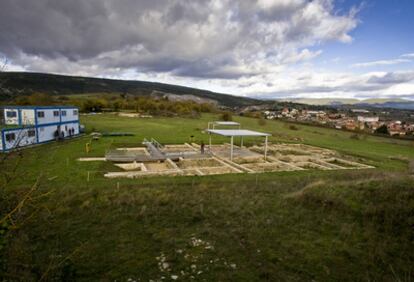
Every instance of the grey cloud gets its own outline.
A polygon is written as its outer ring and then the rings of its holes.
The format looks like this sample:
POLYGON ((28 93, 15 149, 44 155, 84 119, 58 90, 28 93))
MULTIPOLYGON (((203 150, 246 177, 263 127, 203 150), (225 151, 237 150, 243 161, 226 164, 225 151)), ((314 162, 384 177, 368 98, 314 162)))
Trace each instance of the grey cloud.
MULTIPOLYGON (((382 76, 372 75, 365 79, 362 79, 357 77, 353 77, 347 82, 340 85, 333 86, 325 85, 310 85, 305 83, 298 87, 287 90, 273 91, 257 94, 261 97, 299 97, 308 96, 314 94, 324 94, 328 97, 333 93, 345 93, 363 98, 372 98, 374 93, 379 93, 390 88, 391 86, 402 83, 406 83, 414 80, 414 71, 409 71, 407 72, 389 72, 382 76)), ((414 94, 408 94, 404 95, 399 95, 399 97, 412 98, 414 94)), ((381 97, 387 97, 385 94, 381 97)), ((305 78, 310 79, 310 76, 305 78)), ((297 79, 300 81, 301 77, 297 79)))
POLYGON ((383 76, 375 76, 371 77, 368 81, 370 83, 378 84, 389 85, 404 83, 414 80, 414 71, 410 71, 412 72, 391 72, 387 73, 383 76))
POLYGON ((202 23, 208 20, 209 12, 204 9, 200 9, 200 2, 198 3, 195 1, 188 0, 180 2, 174 3, 166 12, 163 16, 166 22, 170 25, 174 24, 178 21, 183 21, 191 23, 202 23))
POLYGON ((1 0, 0 19, 0 51, 12 60, 14 64, 24 66, 27 70, 38 71, 39 60, 45 63, 42 69, 48 66, 56 66, 58 62, 68 60, 71 64, 70 68, 73 73, 93 69, 93 75, 106 72, 108 68, 149 72, 164 72, 180 76, 233 79, 244 76, 254 75, 259 72, 253 67, 255 63, 267 64, 270 57, 279 59, 274 64, 284 64, 284 54, 299 54, 299 50, 320 42, 331 40, 342 40, 349 37, 348 32, 357 25, 354 15, 337 15, 333 7, 333 0, 288 0, 266 7, 266 1, 196 0, 117 0, 78 0, 64 1, 42 0, 31 1, 19 0, 1 0), (256 54, 264 54, 259 59, 256 54))
POLYGON ((202 61, 201 64, 185 67, 179 68, 173 71, 173 74, 179 76, 191 76, 195 78, 206 78, 211 79, 209 78, 232 79, 236 79, 245 76, 247 77, 257 75, 257 72, 248 72, 248 71, 235 68, 226 68, 224 65, 219 68, 210 65, 202 65, 202 61))
MULTIPOLYGON (((306 6, 307 2, 306 0, 296 0, 292 1, 283 1, 275 2, 268 6, 264 5, 263 4, 258 14, 260 18, 270 21, 286 21, 294 15, 296 11, 303 9, 306 6)), ((261 2, 259 1, 259 7, 261 2)), ((264 2, 266 1, 261 1, 264 2)))
POLYGON ((358 93, 362 92, 379 90, 383 88, 378 86, 370 85, 363 85, 365 84, 356 85, 348 84, 350 85, 332 86, 308 86, 308 85, 298 88, 282 91, 272 92, 272 94, 276 94, 279 96, 283 94, 288 96, 305 94, 320 93, 327 93, 327 94, 335 92, 343 92, 358 93))

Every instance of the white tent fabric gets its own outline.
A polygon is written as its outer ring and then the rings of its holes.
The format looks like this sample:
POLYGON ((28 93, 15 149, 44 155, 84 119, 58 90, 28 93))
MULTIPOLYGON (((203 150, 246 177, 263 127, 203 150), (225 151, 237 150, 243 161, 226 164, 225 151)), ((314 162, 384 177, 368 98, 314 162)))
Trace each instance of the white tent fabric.
POLYGON ((215 123, 213 124, 222 125, 240 125, 240 123, 232 121, 216 121, 212 123, 215 123))
POLYGON ((233 136, 240 136, 238 137, 245 136, 270 136, 272 135, 268 133, 264 133, 250 130, 240 129, 212 129, 207 131, 214 134, 230 137, 233 136))
POLYGON ((209 134, 209 144, 211 149, 211 134, 214 134, 229 137, 231 138, 231 147, 230 160, 234 159, 233 158, 233 151, 234 137, 241 137, 241 148, 243 145, 243 137, 265 137, 265 146, 264 155, 265 161, 267 157, 268 137, 272 135, 268 133, 264 133, 250 130, 238 129, 211 129, 207 130, 209 134))

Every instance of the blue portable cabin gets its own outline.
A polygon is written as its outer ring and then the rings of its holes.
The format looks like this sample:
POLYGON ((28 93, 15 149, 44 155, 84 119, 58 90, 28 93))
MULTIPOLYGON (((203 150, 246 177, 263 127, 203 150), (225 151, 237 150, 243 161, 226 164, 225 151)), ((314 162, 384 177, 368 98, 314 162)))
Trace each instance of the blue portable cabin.
POLYGON ((73 137, 79 134, 79 108, 72 106, 2 106, 3 114, 3 118, 5 127, 1 130, 0 150, 4 152, 26 146, 48 142, 54 140, 58 137, 63 138, 73 137))

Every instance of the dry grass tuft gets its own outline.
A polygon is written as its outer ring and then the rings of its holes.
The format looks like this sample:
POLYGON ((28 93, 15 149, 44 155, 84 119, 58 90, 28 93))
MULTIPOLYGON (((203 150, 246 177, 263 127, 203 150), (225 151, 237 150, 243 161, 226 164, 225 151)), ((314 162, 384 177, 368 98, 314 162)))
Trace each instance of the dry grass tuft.
POLYGON ((292 193, 290 193, 284 196, 284 198, 289 199, 296 199, 303 198, 307 192, 308 193, 311 190, 316 188, 317 189, 326 185, 326 182, 323 180, 317 180, 315 181, 310 183, 300 190, 292 193))

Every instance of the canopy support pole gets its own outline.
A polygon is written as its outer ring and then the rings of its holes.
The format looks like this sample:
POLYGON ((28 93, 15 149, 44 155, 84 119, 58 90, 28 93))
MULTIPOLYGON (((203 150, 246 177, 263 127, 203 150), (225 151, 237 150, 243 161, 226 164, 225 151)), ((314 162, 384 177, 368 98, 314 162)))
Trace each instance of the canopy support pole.
POLYGON ((209 149, 211 153, 211 135, 209 132, 209 149))
POLYGON ((241 142, 240 146, 242 149, 243 145, 243 136, 241 136, 241 142))
POLYGON ((265 139, 265 146, 264 155, 264 159, 266 162, 267 154, 268 140, 268 136, 266 136, 265 139))
POLYGON ((234 139, 233 141, 234 137, 232 135, 231 137, 231 148, 230 159, 232 162, 233 158, 233 143, 234 139))

